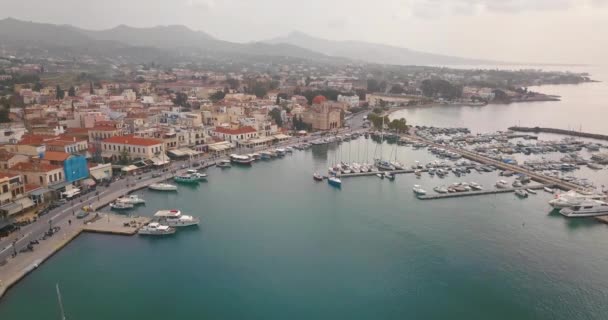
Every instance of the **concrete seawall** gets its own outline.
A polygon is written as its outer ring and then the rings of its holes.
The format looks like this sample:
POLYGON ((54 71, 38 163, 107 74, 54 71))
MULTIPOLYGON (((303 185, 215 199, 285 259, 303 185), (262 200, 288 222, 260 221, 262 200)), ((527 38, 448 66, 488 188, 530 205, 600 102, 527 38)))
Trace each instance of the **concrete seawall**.
POLYGON ((608 141, 608 135, 590 133, 568 130, 554 128, 534 127, 524 127, 514 126, 507 129, 514 131, 522 132, 541 133, 549 133, 580 137, 589 138, 600 140, 604 140, 608 141))

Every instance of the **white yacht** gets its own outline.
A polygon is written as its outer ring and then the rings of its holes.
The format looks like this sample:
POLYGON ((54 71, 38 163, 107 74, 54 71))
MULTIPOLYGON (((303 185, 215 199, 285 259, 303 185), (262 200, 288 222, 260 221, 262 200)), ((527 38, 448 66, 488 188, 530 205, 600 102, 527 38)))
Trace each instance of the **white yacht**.
POLYGON ((147 187, 152 190, 161 191, 177 191, 177 186, 171 184, 165 183, 158 183, 156 184, 151 184, 151 185, 147 187))
POLYGON ((132 195, 124 196, 117 199, 116 198, 116 203, 123 203, 135 205, 141 204, 145 204, 146 201, 138 196, 139 195, 132 195))
POLYGON ((138 230, 138 234, 143 235, 170 235, 175 233, 176 229, 156 222, 152 222, 142 227, 138 230))
POLYGON ((426 191, 419 185, 414 185, 413 190, 414 193, 418 195, 425 195, 426 193, 426 191))
POLYGON ((496 182, 496 187, 500 189, 505 189, 509 187, 509 185, 507 181, 503 180, 500 180, 496 182))
POLYGON ((576 217, 591 217, 595 216, 608 215, 608 203, 602 201, 596 200, 586 200, 572 207, 568 208, 564 208, 560 210, 560 214, 564 216, 569 218, 576 217))
POLYGON ((110 203, 110 205, 109 205, 112 210, 126 210, 133 209, 135 204, 123 202, 113 202, 115 203, 110 203))
POLYGON ((448 193, 448 191, 447 187, 443 186, 439 186, 434 188, 434 191, 441 194, 448 193))
POLYGON ((200 221, 199 217, 195 217, 187 215, 183 215, 180 210, 173 209, 171 210, 159 210, 153 215, 160 220, 159 221, 165 224, 170 227, 184 227, 198 225, 200 221))
POLYGON ((581 194, 575 191, 570 191, 558 195, 553 199, 549 201, 549 205, 556 209, 561 209, 565 208, 572 207, 581 203, 582 202, 592 200, 606 200, 607 196, 602 194, 581 194))
POLYGON ((475 182, 470 182, 469 185, 471 188, 471 189, 476 190, 483 190, 483 187, 479 184, 475 182))
POLYGON ((196 170, 192 169, 188 169, 186 173, 191 175, 195 177, 200 181, 202 180, 206 180, 207 178, 207 174, 205 173, 201 173, 196 170))

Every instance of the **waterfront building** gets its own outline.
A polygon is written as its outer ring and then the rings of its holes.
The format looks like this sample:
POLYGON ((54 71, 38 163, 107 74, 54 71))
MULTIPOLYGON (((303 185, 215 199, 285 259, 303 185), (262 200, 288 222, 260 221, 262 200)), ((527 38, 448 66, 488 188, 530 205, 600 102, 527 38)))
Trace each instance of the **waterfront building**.
POLYGON ((89 172, 86 159, 84 156, 80 155, 71 154, 64 152, 51 151, 47 151, 44 155, 43 159, 52 165, 55 165, 63 167, 65 175, 65 181, 70 182, 74 182, 85 179, 89 177, 89 172))
POLYGON ((302 114, 302 120, 306 123, 311 125, 313 130, 329 130, 334 129, 341 128, 343 124, 343 111, 340 107, 336 107, 331 103, 323 102, 323 103, 314 105, 308 110, 302 114))
POLYGON ((211 131, 212 136, 217 137, 221 139, 232 143, 236 143, 239 141, 243 141, 251 139, 257 138, 258 136, 257 130, 252 127, 248 126, 242 126, 244 127, 227 128, 221 127, 217 127, 211 131))
POLYGON ((25 195, 25 187, 21 175, 17 173, 4 172, 0 172, 0 228, 2 228, 8 224, 12 223, 14 219, 14 216, 34 206, 34 202, 25 195))
POLYGON ((348 96, 343 95, 339 94, 337 100, 339 102, 345 103, 350 107, 348 108, 358 107, 360 102, 359 97, 358 95, 348 96))
POLYGON ((103 158, 107 158, 113 161, 141 159, 150 159, 161 156, 165 151, 162 140, 147 138, 142 138, 129 135, 130 136, 118 136, 112 137, 102 140, 101 145, 101 154, 103 158))
POLYGON ((28 157, 24 155, 16 154, 10 152, 4 149, 0 149, 0 169, 4 169, 5 170, 11 167, 20 162, 28 162, 29 158, 28 157))
POLYGON ((97 182, 110 180, 112 178, 113 172, 111 163, 104 163, 106 164, 98 163, 89 163, 88 165, 88 169, 91 177, 97 182))
POLYGON ((27 162, 18 163, 6 171, 16 174, 22 174, 24 183, 27 184, 33 184, 46 187, 63 183, 65 181, 65 177, 63 167, 43 162, 40 159, 34 158, 27 162))

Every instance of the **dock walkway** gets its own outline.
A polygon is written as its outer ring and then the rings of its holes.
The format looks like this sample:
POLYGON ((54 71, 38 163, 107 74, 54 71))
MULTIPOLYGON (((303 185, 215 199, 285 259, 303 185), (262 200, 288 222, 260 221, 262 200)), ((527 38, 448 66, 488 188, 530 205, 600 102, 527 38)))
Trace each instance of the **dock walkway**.
POLYGON ((508 193, 513 192, 516 190, 521 189, 525 190, 526 189, 539 190, 545 187, 550 187, 553 185, 533 185, 535 186, 530 186, 515 188, 494 189, 490 190, 469 191, 465 192, 447 193, 442 194, 426 195, 422 195, 418 196, 418 199, 425 200, 430 200, 452 198, 465 197, 495 194, 508 193))

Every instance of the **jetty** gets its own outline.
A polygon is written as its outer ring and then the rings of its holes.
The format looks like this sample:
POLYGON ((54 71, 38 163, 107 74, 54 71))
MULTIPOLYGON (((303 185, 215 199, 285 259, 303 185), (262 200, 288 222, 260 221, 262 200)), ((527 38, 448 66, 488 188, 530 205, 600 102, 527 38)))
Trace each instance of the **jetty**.
POLYGON ((132 235, 136 234, 139 228, 150 221, 150 218, 144 217, 131 217, 110 213, 91 213, 91 216, 84 219, 79 219, 73 218, 71 224, 62 225, 60 230, 45 240, 39 240, 39 243, 35 245, 33 251, 20 252, 14 257, 6 260, 0 263, 0 298, 13 286, 26 276, 37 268, 81 234, 85 232, 110 234, 119 235, 132 235))
POLYGON ((608 140, 608 135, 591 133, 569 130, 553 128, 539 127, 529 127, 513 126, 508 128, 508 130, 520 132, 545 133, 559 134, 564 135, 595 139, 600 140, 608 140))
POLYGON ((466 197, 475 196, 496 194, 509 193, 513 192, 517 190, 523 190, 527 189, 538 190, 542 189, 545 187, 551 187, 554 185, 533 185, 535 186, 530 186, 514 188, 495 189, 489 190, 470 191, 462 192, 449 193, 429 195, 421 195, 416 198, 423 200, 430 200, 451 198, 466 197))

